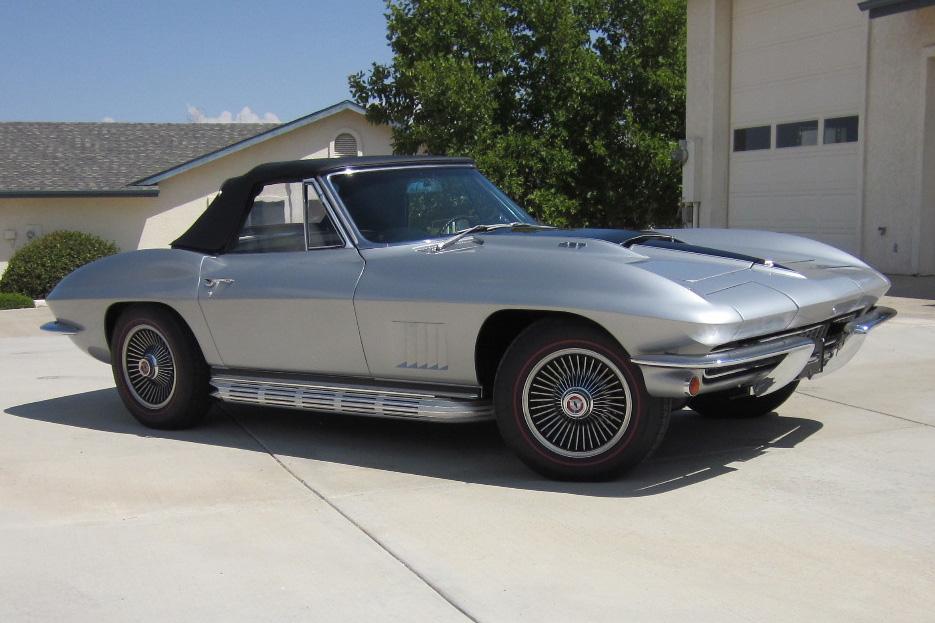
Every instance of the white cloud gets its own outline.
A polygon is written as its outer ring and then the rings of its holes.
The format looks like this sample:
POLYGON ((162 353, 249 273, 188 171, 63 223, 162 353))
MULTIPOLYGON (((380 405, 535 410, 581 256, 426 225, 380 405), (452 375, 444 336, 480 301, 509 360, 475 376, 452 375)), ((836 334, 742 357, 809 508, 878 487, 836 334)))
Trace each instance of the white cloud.
POLYGON ((277 115, 271 112, 266 112, 262 116, 256 113, 246 105, 240 112, 235 115, 226 110, 214 117, 206 115, 203 110, 189 104, 187 108, 189 120, 194 123, 279 123, 281 122, 277 115))
POLYGON ((114 117, 106 116, 100 120, 105 123, 114 123, 115 121, 114 117))

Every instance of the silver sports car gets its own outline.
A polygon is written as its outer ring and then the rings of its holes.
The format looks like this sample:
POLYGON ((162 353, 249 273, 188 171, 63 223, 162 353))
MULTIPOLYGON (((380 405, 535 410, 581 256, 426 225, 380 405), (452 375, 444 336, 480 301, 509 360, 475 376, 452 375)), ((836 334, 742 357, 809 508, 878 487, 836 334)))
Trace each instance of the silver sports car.
POLYGON ((800 380, 831 372, 853 357, 866 333, 895 314, 875 304, 889 286, 887 279, 851 255, 812 240, 767 232, 707 229, 634 231, 589 229, 563 230, 541 225, 480 174, 469 159, 431 157, 379 157, 270 163, 228 180, 202 216, 168 249, 142 250, 105 258, 73 272, 47 299, 57 320, 45 328, 69 334, 81 349, 112 366, 117 388, 129 411, 147 427, 180 428, 197 424, 215 400, 325 412, 451 422, 495 418, 506 443, 533 469, 554 478, 587 479, 609 477, 644 460, 663 439, 671 410, 688 404, 700 414, 755 416, 773 411, 792 394, 800 380))

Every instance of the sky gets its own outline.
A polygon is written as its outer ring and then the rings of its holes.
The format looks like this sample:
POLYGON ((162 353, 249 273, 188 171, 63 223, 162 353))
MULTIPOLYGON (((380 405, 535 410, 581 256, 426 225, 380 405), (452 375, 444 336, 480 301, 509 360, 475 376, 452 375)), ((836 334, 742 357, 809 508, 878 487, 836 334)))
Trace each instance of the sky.
POLYGON ((347 75, 370 67, 372 62, 388 62, 392 56, 385 37, 384 0, 265 0, 245 2, 102 0, 0 0, 0 117, 0 121, 98 121, 171 122, 233 120, 291 120, 349 98, 347 75))

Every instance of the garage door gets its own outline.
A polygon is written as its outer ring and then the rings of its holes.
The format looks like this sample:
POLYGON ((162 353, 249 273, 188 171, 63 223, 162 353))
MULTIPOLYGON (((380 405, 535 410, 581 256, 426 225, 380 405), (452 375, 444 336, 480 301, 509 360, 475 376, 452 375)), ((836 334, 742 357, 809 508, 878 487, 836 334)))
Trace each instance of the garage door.
POLYGON ((735 0, 733 20, 730 191, 728 217, 729 227, 763 229, 806 235, 854 253, 859 251, 860 182, 861 178, 860 115, 863 106, 866 19, 851 0, 809 0, 798 2, 777 2, 773 0, 735 0))

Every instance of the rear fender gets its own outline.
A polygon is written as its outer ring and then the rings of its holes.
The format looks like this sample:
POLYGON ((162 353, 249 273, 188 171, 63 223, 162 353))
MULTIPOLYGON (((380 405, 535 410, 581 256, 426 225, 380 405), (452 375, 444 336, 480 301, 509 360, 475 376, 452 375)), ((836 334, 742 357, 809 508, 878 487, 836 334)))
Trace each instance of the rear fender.
POLYGON ((220 360, 209 330, 197 301, 201 264, 205 256, 191 251, 167 249, 154 249, 124 253, 107 257, 84 266, 64 278, 46 299, 56 319, 81 328, 71 338, 81 349, 100 361, 110 363, 109 344, 105 319, 112 306, 134 303, 155 303, 164 305, 175 311, 191 330, 210 366, 219 364, 220 360))

